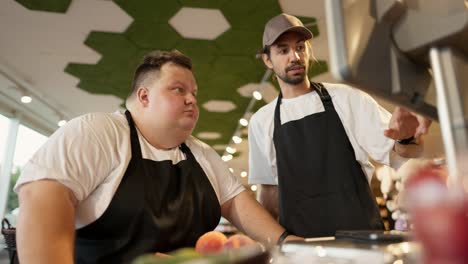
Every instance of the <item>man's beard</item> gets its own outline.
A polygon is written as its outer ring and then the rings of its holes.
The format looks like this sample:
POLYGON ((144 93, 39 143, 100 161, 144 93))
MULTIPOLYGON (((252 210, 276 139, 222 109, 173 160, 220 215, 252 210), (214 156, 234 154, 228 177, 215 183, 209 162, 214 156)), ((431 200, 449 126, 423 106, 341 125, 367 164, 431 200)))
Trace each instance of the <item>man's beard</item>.
POLYGON ((307 66, 300 63, 295 63, 295 64, 285 69, 285 73, 282 75, 278 75, 277 73, 277 77, 281 79, 284 82, 288 84, 295 85, 302 83, 305 79, 307 72, 307 66), (300 66, 304 67, 304 73, 300 75, 293 76, 292 78, 287 75, 287 73, 292 66, 300 66))
POLYGON ((299 76, 295 76, 295 78, 291 78, 289 77, 285 74, 284 76, 278 75, 276 76, 278 77, 284 82, 292 85, 296 85, 302 83, 305 79, 305 72, 303 75, 299 76))

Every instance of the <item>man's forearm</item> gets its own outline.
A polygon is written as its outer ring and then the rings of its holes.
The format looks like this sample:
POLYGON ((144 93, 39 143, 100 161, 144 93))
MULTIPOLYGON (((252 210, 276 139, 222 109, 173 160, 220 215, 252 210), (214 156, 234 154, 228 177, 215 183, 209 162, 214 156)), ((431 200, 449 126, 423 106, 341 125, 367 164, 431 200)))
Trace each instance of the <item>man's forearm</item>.
POLYGON ((258 190, 258 196, 257 198, 261 205, 271 214, 274 219, 278 220, 279 212, 278 191, 278 187, 275 185, 269 185, 261 184, 258 190))
POLYGON ((64 187, 58 183, 49 181, 37 182, 27 184, 20 189, 20 212, 18 220, 17 233, 17 246, 20 263, 24 264, 33 263, 59 263, 64 264, 73 263, 74 245, 74 205, 64 187))
POLYGON ((223 216, 236 226, 238 229, 254 239, 260 242, 268 244, 274 244, 278 239, 284 230, 252 196, 245 191, 238 195, 230 201, 229 201, 224 205, 222 207, 223 216))

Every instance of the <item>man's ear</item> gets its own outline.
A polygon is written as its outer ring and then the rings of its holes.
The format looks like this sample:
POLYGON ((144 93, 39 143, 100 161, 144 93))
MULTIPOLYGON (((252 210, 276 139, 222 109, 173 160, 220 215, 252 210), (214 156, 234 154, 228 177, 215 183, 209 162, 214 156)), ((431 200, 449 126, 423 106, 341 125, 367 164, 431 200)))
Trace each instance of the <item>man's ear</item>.
POLYGON ((267 54, 263 53, 262 54, 262 58, 264 63, 269 69, 273 69, 273 66, 271 62, 270 58, 267 54))
POLYGON ((136 94, 137 100, 143 107, 146 107, 149 103, 149 91, 147 88, 143 87, 139 87, 137 90, 136 94))

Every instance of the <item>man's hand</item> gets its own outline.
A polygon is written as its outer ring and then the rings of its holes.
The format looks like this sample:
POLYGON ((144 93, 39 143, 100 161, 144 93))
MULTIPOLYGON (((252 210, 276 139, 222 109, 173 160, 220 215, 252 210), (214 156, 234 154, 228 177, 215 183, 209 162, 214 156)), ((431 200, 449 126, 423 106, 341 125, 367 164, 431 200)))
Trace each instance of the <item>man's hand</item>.
POLYGON ((413 137, 417 139, 422 135, 427 134, 429 128, 432 122, 432 121, 419 115, 413 113, 403 108, 396 107, 394 111, 389 124, 389 128, 384 131, 384 135, 389 138, 396 140, 400 140, 409 138, 413 137))

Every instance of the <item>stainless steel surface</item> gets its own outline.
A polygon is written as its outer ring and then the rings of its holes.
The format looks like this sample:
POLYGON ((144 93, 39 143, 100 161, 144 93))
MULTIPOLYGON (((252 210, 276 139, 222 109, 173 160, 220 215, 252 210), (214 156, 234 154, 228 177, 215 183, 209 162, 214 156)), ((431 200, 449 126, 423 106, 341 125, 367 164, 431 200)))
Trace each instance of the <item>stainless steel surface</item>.
POLYGON ((466 158, 468 157, 467 116, 468 100, 467 91, 468 79, 467 75, 468 69, 468 60, 466 56, 448 47, 433 47, 430 52, 430 57, 437 94, 437 102, 439 118, 445 149, 447 162, 449 173, 449 181, 451 185, 458 186, 467 186, 468 168, 466 164, 466 158))
POLYGON ((333 240, 317 242, 294 242, 284 244, 281 249, 284 254, 283 259, 279 258, 275 263, 281 264, 284 263, 338 263, 357 264, 362 263, 384 264, 397 263, 419 263, 421 249, 419 244, 415 242, 387 243, 365 243, 339 239, 333 240))

